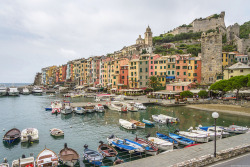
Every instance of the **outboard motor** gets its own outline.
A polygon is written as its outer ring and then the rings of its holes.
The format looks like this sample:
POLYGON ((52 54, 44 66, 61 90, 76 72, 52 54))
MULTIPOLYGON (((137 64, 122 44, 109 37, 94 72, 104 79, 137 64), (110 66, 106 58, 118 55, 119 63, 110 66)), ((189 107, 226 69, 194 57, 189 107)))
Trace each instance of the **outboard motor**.
POLYGON ((26 158, 24 154, 23 153, 22 158, 26 158))
POLYGON ((27 137, 28 137, 28 143, 31 143, 32 138, 29 134, 27 137))
POLYGON ((151 136, 151 134, 149 134, 145 137, 147 138, 151 136))
POLYGON ((65 143, 64 146, 64 148, 68 148, 67 145, 67 143, 65 143))
POLYGON ((104 142, 103 141, 99 141, 100 144, 102 145, 104 142))
POLYGON ((88 147, 87 143, 86 145, 85 143, 84 148, 87 149, 88 147))
POLYGON ((109 138, 110 139, 114 138, 114 137, 113 133, 109 138))

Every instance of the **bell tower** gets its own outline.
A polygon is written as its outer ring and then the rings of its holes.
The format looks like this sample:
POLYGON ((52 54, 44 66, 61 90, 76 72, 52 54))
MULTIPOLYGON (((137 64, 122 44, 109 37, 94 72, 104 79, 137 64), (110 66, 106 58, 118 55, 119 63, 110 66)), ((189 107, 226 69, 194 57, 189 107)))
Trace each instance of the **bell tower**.
POLYGON ((149 26, 146 28, 146 32, 144 33, 145 39, 145 44, 151 46, 153 45, 152 36, 151 28, 149 26))

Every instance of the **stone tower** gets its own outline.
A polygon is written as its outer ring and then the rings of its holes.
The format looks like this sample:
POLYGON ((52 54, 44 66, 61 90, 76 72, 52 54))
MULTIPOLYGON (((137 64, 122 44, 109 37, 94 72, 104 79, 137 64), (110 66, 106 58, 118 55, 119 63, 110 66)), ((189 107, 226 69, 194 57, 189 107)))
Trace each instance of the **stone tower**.
POLYGON ((141 36, 140 34, 138 39, 137 37, 136 44, 144 44, 144 39, 141 38, 141 36))
POLYGON ((210 84, 215 83, 218 78, 219 80, 221 75, 222 77, 222 37, 221 33, 216 32, 212 32, 207 34, 204 32, 203 31, 201 38, 201 83, 204 84, 210 84))
POLYGON ((148 26, 145 33, 144 32, 145 40, 145 44, 151 46, 153 45, 152 35, 151 28, 148 26))

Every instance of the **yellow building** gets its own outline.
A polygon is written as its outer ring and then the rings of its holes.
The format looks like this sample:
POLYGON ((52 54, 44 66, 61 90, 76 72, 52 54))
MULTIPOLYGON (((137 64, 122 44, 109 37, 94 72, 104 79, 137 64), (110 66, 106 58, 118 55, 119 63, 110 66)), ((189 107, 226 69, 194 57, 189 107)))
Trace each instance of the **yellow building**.
POLYGON ((154 75, 157 76, 158 81, 160 82, 161 86, 166 86, 166 78, 167 74, 168 62, 168 56, 163 56, 161 57, 160 57, 154 60, 154 75))
POLYGON ((134 59, 130 60, 128 64, 129 64, 128 77, 129 75, 129 88, 139 88, 139 82, 138 84, 139 76, 139 59, 134 59))
POLYGON ((240 62, 237 63, 231 66, 224 69, 224 74, 223 72, 224 78, 225 80, 226 78, 226 80, 231 78, 232 77, 243 75, 247 75, 250 74, 250 66, 240 62))
POLYGON ((225 67, 231 66, 234 62, 235 58, 235 55, 237 55, 233 52, 222 52, 222 66, 225 67))

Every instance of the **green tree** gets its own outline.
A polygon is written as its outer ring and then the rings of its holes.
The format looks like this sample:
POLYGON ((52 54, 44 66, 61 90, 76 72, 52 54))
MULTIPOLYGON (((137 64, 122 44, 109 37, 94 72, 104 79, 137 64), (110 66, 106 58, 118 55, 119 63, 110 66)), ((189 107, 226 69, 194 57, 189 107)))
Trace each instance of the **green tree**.
POLYGON ((145 48, 144 50, 143 48, 142 53, 142 54, 146 54, 147 53, 145 48))
POLYGON ((208 97, 208 92, 205 90, 200 90, 202 91, 198 92, 199 97, 203 98, 204 99, 206 97, 208 97))
POLYGON ((185 97, 193 97, 193 93, 189 91, 184 91, 180 93, 180 96, 185 97))
POLYGON ((160 82, 158 80, 156 76, 151 76, 149 79, 149 84, 148 84, 150 88, 152 88, 154 90, 158 87, 160 86, 160 82))
POLYGON ((236 99, 238 99, 239 90, 242 88, 247 86, 248 82, 248 76, 246 76, 240 75, 242 76, 237 76, 233 77, 228 80, 228 86, 227 86, 231 91, 236 90, 236 99))
POLYGON ((228 86, 228 82, 229 84, 228 80, 221 80, 217 82, 216 82, 210 86, 209 90, 221 91, 222 93, 223 96, 228 90, 229 92, 230 88, 228 86))
POLYGON ((246 22, 242 25, 240 27, 240 32, 239 37, 242 38, 248 39, 249 38, 250 30, 250 21, 249 21, 247 22, 246 22))

